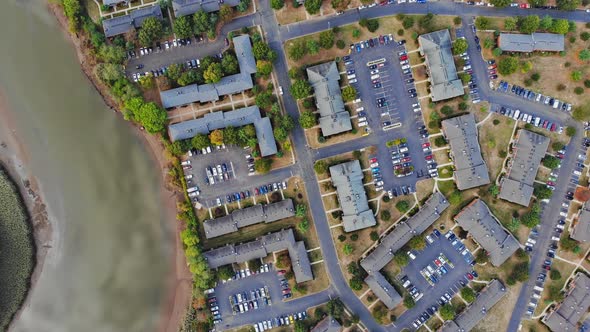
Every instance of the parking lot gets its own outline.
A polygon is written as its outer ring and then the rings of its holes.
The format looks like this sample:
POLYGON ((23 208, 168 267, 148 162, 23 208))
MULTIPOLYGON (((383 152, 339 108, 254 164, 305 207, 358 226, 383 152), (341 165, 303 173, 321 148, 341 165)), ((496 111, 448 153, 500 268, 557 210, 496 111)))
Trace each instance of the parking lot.
POLYGON ((357 89, 357 95, 360 100, 352 106, 352 113, 359 116, 359 121, 366 122, 378 139, 377 153, 373 157, 379 159, 379 166, 383 179, 376 182, 382 182, 383 189, 389 191, 394 189, 402 195, 401 186, 415 187, 415 183, 421 178, 428 176, 426 159, 422 150, 422 144, 428 142, 426 130, 422 118, 421 109, 416 95, 413 76, 408 60, 404 40, 396 41, 389 35, 387 36, 376 36, 366 41, 351 45, 351 54, 343 59, 346 67, 343 73, 349 79, 349 83, 357 89), (412 161, 412 170, 410 176, 402 177, 394 177, 394 165, 391 161, 391 150, 385 143, 401 136, 406 139, 409 156, 412 161))
POLYGON ((444 234, 434 232, 426 236, 427 244, 426 248, 420 251, 411 251, 410 262, 400 273, 399 278, 402 284, 407 283, 406 279, 420 292, 426 295, 419 298, 414 308, 407 311, 401 316, 395 324, 398 327, 416 327, 421 325, 443 304, 451 298, 472 279, 478 277, 472 271, 473 256, 465 247, 458 238, 450 233, 444 234))
POLYGON ((286 180, 290 177, 290 173, 283 170, 272 172, 263 176, 253 172, 253 161, 250 150, 232 146, 212 148, 209 153, 197 153, 193 150, 182 163, 187 184, 189 195, 194 202, 198 202, 206 207, 214 207, 243 200, 251 197, 255 202, 269 203, 266 194, 286 189, 286 180), (261 190, 261 186, 265 186, 265 191, 261 190))

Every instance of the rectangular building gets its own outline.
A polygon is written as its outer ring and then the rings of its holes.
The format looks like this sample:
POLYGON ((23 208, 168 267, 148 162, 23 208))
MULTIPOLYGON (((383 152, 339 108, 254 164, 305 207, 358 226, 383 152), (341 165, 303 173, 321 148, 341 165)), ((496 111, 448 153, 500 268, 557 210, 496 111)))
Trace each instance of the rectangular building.
POLYGON ((418 36, 419 48, 420 54, 424 56, 429 74, 429 80, 431 83, 431 95, 432 101, 439 101, 463 95, 464 91, 462 82, 458 77, 452 52, 452 46, 451 37, 448 29, 445 29, 418 36))
POLYGON ((535 51, 540 51, 559 52, 564 51, 564 35, 560 34, 546 33, 518 34, 506 33, 501 33, 498 39, 499 48, 503 51, 510 52, 524 52, 529 53, 535 51))
POLYGON ((308 81, 314 89, 317 108, 320 114, 320 118, 319 122, 323 136, 327 137, 336 134, 346 132, 352 130, 352 124, 350 118, 350 114, 345 110, 339 83, 340 77, 336 63, 333 61, 307 68, 308 81))
POLYGON ((363 182, 363 174, 359 160, 355 160, 330 167, 331 180, 336 189, 343 215, 342 217, 345 231, 350 232, 362 229, 376 225, 376 221, 373 212, 369 206, 363 182))
POLYGON ((288 250, 295 279, 297 283, 308 281, 313 279, 313 274, 311 266, 303 241, 295 241, 294 234, 292 229, 281 230, 281 231, 262 236, 256 240, 242 244, 236 245, 231 244, 215 249, 204 252, 203 255, 210 268, 214 269, 226 265, 236 263, 242 263, 254 259, 262 258, 268 256, 270 253, 284 250, 288 250))
POLYGON ((259 147, 262 156, 274 155, 278 151, 270 119, 266 117, 262 118, 258 106, 252 106, 227 112, 219 111, 220 112, 207 113, 204 117, 187 121, 172 124, 168 127, 170 139, 173 141, 189 139, 199 134, 209 134, 211 131, 228 127, 239 127, 251 124, 255 127, 259 147))
POLYGON ((376 272, 369 275, 365 280, 365 281, 373 293, 385 304, 388 309, 392 309, 402 302, 402 297, 395 289, 385 278, 380 272, 376 272))
POLYGON ((502 180, 499 197, 508 201, 525 206, 528 206, 534 190, 533 185, 540 164, 547 150, 550 140, 548 137, 525 130, 521 129, 515 144, 513 146, 513 155, 509 172, 502 180))
POLYGON ((486 316, 489 311, 506 293, 506 288, 501 282, 495 279, 486 286, 478 295, 475 301, 471 304, 460 314, 452 321, 445 323, 441 329, 441 332, 466 332, 470 331, 486 316))
POLYGON ((232 211, 230 215, 210 220, 205 220, 203 223, 206 238, 208 239, 217 237, 235 232, 241 228, 260 223, 271 223, 276 221, 294 216, 295 214, 293 202, 290 198, 281 201, 264 205, 260 204, 245 208, 232 211))
POLYGON ((248 35, 241 35, 233 38, 234 50, 238 61, 240 72, 236 74, 223 77, 219 82, 215 83, 198 85, 194 84, 159 92, 163 107, 167 109, 190 104, 196 102, 204 103, 219 100, 221 96, 230 95, 244 92, 253 88, 252 74, 256 73, 256 62, 252 50, 252 44, 248 35))
POLYGON ((590 207, 587 205, 590 203, 585 203, 580 211, 572 232, 570 237, 578 241, 583 242, 590 242, 590 207))
POLYGON ((482 156, 478 139, 478 131, 474 115, 471 113, 453 118, 442 121, 442 130, 447 140, 450 144, 451 154, 455 167, 454 174, 457 186, 459 190, 464 190, 484 185, 491 183, 490 182, 487 166, 482 156))
POLYGON ((241 2, 238 0, 222 0, 224 1, 216 0, 172 0, 172 5, 175 17, 178 17, 187 15, 191 15, 201 10, 205 12, 212 12, 220 10, 221 5, 227 5, 231 7, 237 6, 241 2))
POLYGON ((570 283, 568 292, 564 300, 553 309, 553 311, 544 316, 542 320, 550 329, 551 331, 558 332, 568 332, 579 331, 578 324, 588 311, 590 307, 590 278, 586 275, 580 272, 576 276, 572 282, 570 283))
POLYGON ((505 230, 483 201, 479 199, 475 199, 455 216, 454 220, 478 242, 487 253, 491 263, 495 266, 499 266, 505 262, 520 246, 519 242, 510 233, 505 230))
POLYGON ((160 5, 156 3, 155 5, 141 8, 131 11, 130 14, 106 19, 102 21, 103 29, 106 37, 112 37, 117 35, 124 34, 128 32, 141 27, 146 18, 150 17, 154 17, 159 20, 163 20, 163 17, 160 5))
POLYGON ((416 214, 411 217, 407 221, 403 221, 397 224, 393 231, 383 238, 380 244, 366 257, 362 259, 360 263, 363 268, 369 273, 377 272, 387 265, 393 258, 393 254, 402 247, 414 236, 422 233, 435 222, 449 205, 445 197, 439 192, 435 192, 424 204, 416 214))

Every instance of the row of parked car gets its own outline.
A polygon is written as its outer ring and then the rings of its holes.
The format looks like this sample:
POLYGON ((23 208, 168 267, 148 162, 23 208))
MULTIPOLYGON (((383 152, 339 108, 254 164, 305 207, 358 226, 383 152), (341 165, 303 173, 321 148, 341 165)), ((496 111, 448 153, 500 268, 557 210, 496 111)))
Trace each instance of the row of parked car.
POLYGON ((572 108, 572 104, 564 102, 550 96, 545 96, 540 93, 536 93, 531 90, 521 87, 517 85, 512 85, 505 81, 501 81, 496 91, 507 93, 509 92, 528 100, 536 102, 553 108, 554 109, 559 109, 566 112, 571 112, 572 108))
POLYGON ((266 331, 272 329, 276 327, 284 326, 288 326, 293 324, 297 321, 306 319, 308 317, 307 312, 303 311, 304 312, 300 312, 287 315, 283 315, 275 318, 266 320, 256 323, 253 325, 255 332, 259 332, 266 331))
POLYGON ((378 192, 383 190, 383 186, 384 184, 378 161, 379 160, 375 157, 371 157, 369 161, 370 161, 371 175, 372 173, 373 182, 375 186, 375 190, 378 192))
POLYGON ((415 302, 419 300, 423 297, 423 293, 418 290, 411 282, 407 276, 403 276, 401 279, 402 285, 410 294, 413 298, 415 302))
POLYGON ((261 195, 274 192, 280 190, 280 189, 285 190, 287 189, 287 183, 288 182, 284 181, 282 182, 278 182, 260 186, 255 188, 254 187, 254 191, 255 195, 261 195))
POLYGON ((390 148, 391 153, 391 157, 394 169, 394 174, 398 177, 404 177, 413 174, 414 168, 410 155, 408 146, 407 139, 403 138, 400 139, 398 144, 394 145, 390 148))
POLYGON ((362 49, 368 48, 372 48, 381 45, 385 45, 389 44, 394 41, 392 34, 391 34, 383 36, 384 35, 382 35, 363 41, 353 44, 350 45, 350 53, 354 48, 358 54, 359 53, 360 53, 362 49))
POLYGON ((498 109, 498 113, 514 119, 514 120, 521 121, 528 123, 536 127, 545 129, 553 132, 557 131, 560 135, 563 131, 563 126, 562 126, 555 122, 550 121, 534 115, 525 113, 520 111, 520 110, 502 106, 498 109))
POLYGON ((285 270, 281 270, 276 273, 279 277, 280 285, 281 283, 282 293, 283 299, 287 299, 292 297, 291 289, 287 280, 284 276, 286 272, 285 270))
POLYGON ((251 310, 257 310, 264 305, 266 306, 271 305, 270 294, 267 287, 261 287, 259 288, 253 289, 249 292, 245 291, 235 294, 229 297, 229 300, 232 307, 233 314, 239 313, 243 313, 247 312, 251 310))
POLYGON ((213 323, 217 325, 218 324, 222 322, 221 313, 220 315, 217 299, 215 295, 215 292, 213 288, 209 289, 204 291, 204 292, 207 297, 207 302, 211 311, 213 318, 213 323))

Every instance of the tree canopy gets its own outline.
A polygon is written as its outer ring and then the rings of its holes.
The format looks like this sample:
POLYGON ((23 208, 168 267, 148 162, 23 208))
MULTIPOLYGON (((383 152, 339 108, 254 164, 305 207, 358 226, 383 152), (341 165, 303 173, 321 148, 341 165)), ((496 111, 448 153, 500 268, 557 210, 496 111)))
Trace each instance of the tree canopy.
POLYGON ((154 133, 161 132, 164 130, 167 120, 167 116, 166 111, 153 102, 145 103, 142 98, 136 97, 138 98, 133 98, 125 103, 125 107, 127 111, 131 112, 133 119, 143 126, 148 133, 154 133))
POLYGON ((193 147, 197 149, 202 149, 212 145, 208 135, 204 134, 198 134, 192 138, 191 141, 193 147))
POLYGON ((353 100, 356 99, 357 93, 356 89, 354 87, 350 86, 347 86, 342 89, 342 97, 345 103, 353 100))
POLYGON ((443 320, 451 320, 455 318, 455 309, 451 304, 447 303, 440 308, 439 312, 443 320))
POLYGON ((263 174, 267 173, 270 171, 272 164, 273 160, 269 158, 260 158, 255 161, 254 165, 256 172, 263 174))
POLYGON ((498 72, 503 75, 509 75, 515 72, 518 68, 518 62, 517 58, 510 56, 502 58, 501 58, 498 63, 498 72))
POLYGON ((270 2, 271 6, 274 10, 278 10, 282 8, 283 8, 284 4, 284 0, 271 0, 270 2))
POLYGON ((175 19, 174 24, 174 33, 180 38, 187 38, 191 36, 193 32, 193 26, 192 17, 190 16, 182 16, 175 19))
POLYGON ((288 52, 289 58, 294 61, 297 61, 303 58, 303 57, 306 53, 306 47, 303 41, 298 41, 300 42, 295 42, 289 47, 288 52))
POLYGON ((494 7, 502 8, 507 6, 513 1, 509 0, 491 0, 490 3, 491 3, 495 6, 494 7))
POLYGON ((456 39, 453 44, 453 53, 456 55, 461 54, 467 51, 468 46, 467 41, 463 38, 458 38, 460 39, 456 39))
POLYGON ((299 122, 302 128, 307 129, 311 128, 317 125, 317 120, 316 116, 313 112, 309 111, 306 111, 302 112, 299 118, 299 122))
POLYGON ((319 12, 322 2, 322 0, 306 0, 304 5, 307 12, 312 15, 316 14, 319 12))
POLYGON ((142 46, 146 47, 152 44, 157 40, 161 38, 163 30, 162 22, 158 19, 154 17, 149 17, 144 20, 139 32, 138 37, 139 42, 142 46))
POLYGON ((222 66, 218 63, 211 63, 205 70, 203 74, 206 83, 216 83, 220 81, 223 76, 222 66))
POLYGON ((322 32, 321 31, 319 38, 319 43, 321 47, 325 49, 329 49, 333 47, 334 43, 334 32, 331 30, 326 30, 322 32))
POLYGON ((311 95, 312 90, 311 86, 307 80, 300 79, 295 81, 292 85, 290 89, 290 91, 292 95, 295 99, 302 99, 311 95))
POLYGON ((223 57, 221 61, 221 66, 225 75, 230 75, 235 74, 239 72, 239 65, 237 59, 235 55, 230 53, 226 53, 223 57))
POLYGON ((522 17, 519 21, 519 29, 522 33, 529 34, 533 33, 534 32, 539 28, 540 22, 540 18, 536 15, 529 15, 525 17, 522 17))
POLYGON ((473 302, 476 298, 476 294, 474 290, 472 288, 468 287, 463 287, 465 288, 462 288, 460 293, 462 298, 469 303, 473 302))

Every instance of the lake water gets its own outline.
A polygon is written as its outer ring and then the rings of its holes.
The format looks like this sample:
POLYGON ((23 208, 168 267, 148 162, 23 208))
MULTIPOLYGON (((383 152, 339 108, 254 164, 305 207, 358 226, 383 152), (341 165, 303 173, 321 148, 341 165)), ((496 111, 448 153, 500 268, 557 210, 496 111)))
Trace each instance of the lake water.
POLYGON ((164 300, 165 281, 171 268, 172 235, 160 205, 160 179, 148 153, 126 123, 106 106, 80 70, 74 51, 45 7, 42 0, 4 0, 0 12, 0 38, 2 45, 0 56, 0 86, 15 114, 17 135, 22 139, 30 157, 32 172, 39 178, 50 212, 54 217, 53 225, 54 239, 41 275, 29 298, 29 303, 14 326, 14 331, 54 332, 105 331, 151 331, 155 329, 164 300))

